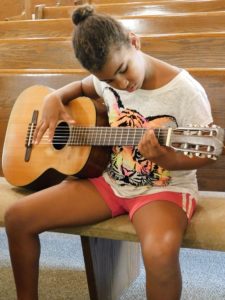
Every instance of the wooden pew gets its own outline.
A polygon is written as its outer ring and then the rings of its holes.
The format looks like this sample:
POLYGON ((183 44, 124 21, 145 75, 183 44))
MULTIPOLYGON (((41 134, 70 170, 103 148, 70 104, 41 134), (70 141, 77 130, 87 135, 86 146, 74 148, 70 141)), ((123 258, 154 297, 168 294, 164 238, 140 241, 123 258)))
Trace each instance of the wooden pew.
MULTIPOLYGON (((181 67, 204 67, 221 68, 225 67, 224 53, 225 45, 225 32, 215 33, 210 33, 204 32, 192 34, 190 33, 182 34, 160 35, 144 35, 140 36, 143 51, 158 58, 181 67)), ((0 40, 0 69, 32 69, 36 68, 41 69, 72 69, 81 67, 74 55, 72 47, 71 39, 65 38, 47 38, 45 39, 8 39, 0 40)))
MULTIPOLYGON (((35 13, 35 7, 40 4, 43 3, 49 7, 54 6, 58 6, 56 7, 69 5, 71 6, 74 5, 76 1, 74 0, 46 0, 42 1, 38 0, 25 0, 25 7, 27 19, 31 19, 33 14, 35 13)), ((82 4, 81 2, 80 4, 82 4)))
POLYGON ((6 17, 12 17, 16 15, 20 15, 22 12, 24 8, 24 5, 23 0, 14 1, 13 5, 12 6, 12 1, 5 0, 1 0, 1 2, 0 7, 1 5, 0 14, 0 20, 5 20, 6 17), (9 10, 9 6, 10 4, 10 8, 9 10))
POLYGON ((136 17, 124 17, 120 19, 123 25, 131 31, 140 34, 162 34, 185 33, 210 32, 220 32, 225 30, 224 23, 224 16, 225 12, 203 12, 199 13, 179 14, 163 15, 142 16, 136 17))
MULTIPOLYGON (((1 128, 0 135, 0 153, 2 156, 2 149, 7 122, 12 106, 18 95, 26 88, 35 84, 40 84, 47 85, 53 88, 57 88, 75 80, 82 78, 89 73, 83 70, 75 70, 71 69, 67 70, 48 70, 0 70, 0 81, 1 91, 0 104, 1 102, 0 119, 1 128)), ((204 68, 202 69, 190 69, 190 73, 204 86, 211 102, 215 123, 225 128, 225 120, 224 116, 225 106, 225 97, 224 99, 225 91, 225 69, 212 69, 204 68)), ((225 187, 224 180, 225 156, 222 156, 213 166, 202 168, 199 172, 199 182, 201 190, 221 190, 221 186, 225 187)), ((0 170, 0 175, 2 175, 2 170, 0 170)))
MULTIPOLYGON (((126 3, 142 2, 149 2, 149 0, 143 0, 139 1, 135 0, 122 0, 124 1, 120 0, 86 0, 86 1, 84 0, 83 3, 83 4, 88 3, 93 5, 98 4, 104 4, 119 3, 123 3, 128 4, 126 3)), ((151 0, 151 2, 161 2, 162 0, 151 0)), ((165 1, 172 1, 170 0, 163 0, 165 1)))
MULTIPOLYGON (((95 224, 86 226, 54 229, 58 232, 80 235, 81 239, 90 298, 93 300, 114 300, 119 298, 124 289, 128 287, 137 276, 139 271, 140 259, 140 251, 138 241, 134 228, 126 215, 95 224)), ((206 174, 198 174, 199 180, 203 175, 203 181, 206 190, 217 189, 224 192, 201 192, 198 207, 183 240, 182 247, 225 251, 225 187, 224 180, 216 181, 222 178, 224 173, 225 161, 225 155, 220 157, 216 164, 210 166, 206 174), (220 175, 215 177, 218 171, 220 175)), ((46 70, 30 72, 24 70, 19 72, 15 70, 3 70, 0 74, 1 93, 0 102, 0 122, 1 142, 4 135, 5 126, 1 126, 6 123, 13 104, 19 93, 25 88, 34 84, 44 84, 56 88, 74 80, 81 78, 87 74, 81 70, 55 70, 53 74, 46 70)), ((196 70, 190 70, 192 74, 204 84, 207 91, 214 96, 210 99, 215 115, 215 121, 222 121, 221 126, 225 125, 224 115, 225 111, 224 98, 223 96, 225 91, 224 81, 225 77, 225 69, 200 69, 196 70)), ((25 190, 13 187, 5 181, 4 177, 0 177, 0 227, 4 226, 4 214, 9 205, 18 201, 29 192, 25 190)))
MULTIPOLYGON (((221 11, 225 10, 225 2, 222 0, 204 0, 200 1, 193 2, 187 1, 172 1, 152 2, 148 2, 126 3, 126 6, 122 3, 115 4, 115 3, 100 4, 96 4, 95 8, 97 12, 104 13, 115 16, 123 16, 154 15, 162 15, 171 14, 178 13, 176 14, 185 13, 202 12, 217 11, 221 11)), ((35 7, 35 19, 41 19, 70 18, 76 6, 60 6, 50 7, 40 4, 35 7)))
MULTIPOLYGON (((138 34, 160 34, 183 33, 210 32, 218 32, 225 31, 225 12, 203 12, 199 13, 180 15, 168 15, 124 17, 118 19, 127 29, 138 34)), ((73 30, 73 25, 71 19, 67 18, 62 19, 51 19, 29 20, 9 21, 11 22, 0 21, 0 39, 36 38, 57 37, 71 37, 73 30)))
POLYGON ((38 0, 26 0, 14 1, 13 5, 14 6, 9 9, 9 5, 13 2, 8 3, 9 1, 4 0, 0 14, 0 20, 5 20, 9 21, 13 20, 32 19, 32 15, 34 14, 36 5, 43 3, 48 6, 53 6, 68 5, 81 4, 85 1, 79 0, 46 0, 42 1, 38 0))
MULTIPOLYGON (((15 20, 20 20, 33 19, 34 14, 36 5, 40 4, 40 0, 21 0, 19 1, 14 1, 13 5, 13 9, 11 6, 9 10, 9 5, 8 1, 4 1, 2 5, 2 8, 0 14, 0 20, 10 21, 15 20)), ((53 6, 68 5, 83 4, 86 1, 78 0, 45 0, 44 3, 49 7, 53 6)))

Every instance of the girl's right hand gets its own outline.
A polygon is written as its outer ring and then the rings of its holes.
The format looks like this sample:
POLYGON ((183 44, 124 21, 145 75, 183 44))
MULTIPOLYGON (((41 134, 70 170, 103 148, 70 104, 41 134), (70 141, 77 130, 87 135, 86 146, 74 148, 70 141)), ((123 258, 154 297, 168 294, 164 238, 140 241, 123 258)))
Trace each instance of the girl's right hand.
POLYGON ((57 124, 59 120, 63 120, 71 124, 75 124, 75 120, 69 115, 65 108, 65 107, 62 102, 60 97, 58 96, 53 92, 45 97, 44 102, 42 110, 42 117, 36 128, 34 133, 33 140, 34 144, 38 144, 46 131, 47 131, 48 128, 48 138, 49 142, 51 142, 54 136, 55 129, 57 124))

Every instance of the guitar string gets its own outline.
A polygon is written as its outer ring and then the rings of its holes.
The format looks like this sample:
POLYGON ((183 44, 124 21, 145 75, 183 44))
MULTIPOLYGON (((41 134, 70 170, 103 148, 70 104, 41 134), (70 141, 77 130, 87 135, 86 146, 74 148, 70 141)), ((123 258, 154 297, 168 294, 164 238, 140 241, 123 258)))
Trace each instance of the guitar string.
MULTIPOLYGON (((58 129, 58 128, 62 131, 67 131, 79 129, 89 129, 96 130, 103 129, 107 130, 116 129, 120 130, 127 129, 134 129, 141 130, 148 129, 148 127, 133 127, 125 126, 117 127, 103 126, 87 125, 85 124, 79 125, 80 124, 72 126, 56 126, 57 131, 58 129)), ((224 129, 220 127, 211 127, 205 126, 207 127, 201 126, 195 126, 187 127, 189 126, 185 127, 174 127, 173 130, 181 130, 194 131, 198 131, 198 130, 210 132, 212 131, 216 131, 216 129, 220 128, 223 130, 225 130, 225 129, 224 129)), ((155 130, 160 129, 167 130, 171 127, 154 127, 155 130)), ((31 127, 34 131, 36 129, 36 125, 34 126, 31 125, 33 124, 29 124, 28 129, 28 131, 31 127)))
MULTIPOLYGON (((133 132, 136 131, 140 131, 142 132, 147 130, 152 129, 157 132, 158 131, 168 133, 168 128, 144 128, 120 127, 108 127, 100 126, 98 127, 73 127, 71 131, 69 128, 63 128, 59 130, 58 131, 58 126, 55 130, 56 133, 73 133, 86 132, 101 133, 102 131, 107 132, 107 131, 111 133, 114 132, 125 131, 129 131, 133 132)), ((182 133, 183 132, 196 132, 196 135, 198 132, 207 133, 211 133, 216 131, 214 129, 210 130, 204 129, 194 129, 196 128, 190 129, 184 129, 180 127, 178 128, 173 128, 173 131, 182 133)), ((36 128, 32 128, 32 133, 34 133, 35 129, 36 128)), ((28 133, 30 133, 29 130, 28 128, 28 133)))
MULTIPOLYGON (((110 145, 108 144, 119 145, 123 144, 128 145, 132 144, 137 144, 143 135, 148 128, 114 127, 102 126, 100 127, 89 125, 88 126, 82 125, 69 126, 69 127, 61 126, 56 127, 56 133, 53 138, 53 141, 59 145, 61 144, 63 145, 68 143, 72 145, 77 144, 85 145, 85 143, 89 145, 91 140, 92 144, 96 144, 96 139, 107 139, 110 135, 110 140, 114 139, 114 142, 108 143, 104 142, 103 144, 110 145), (123 138, 127 141, 124 144, 123 138), (68 136, 65 136, 65 133, 68 133, 68 136), (127 134, 131 131, 130 135, 127 134), (133 142, 129 141, 132 140, 133 142)), ((215 130, 215 128, 205 127, 198 130, 200 128, 185 128, 185 130, 181 129, 172 129, 181 133, 185 132, 189 132, 193 133, 193 131, 203 136, 202 130, 206 133, 212 134, 215 130)), ((152 128, 158 136, 158 139, 168 136, 168 128, 152 128)), ((44 135, 41 140, 41 144, 50 144, 52 143, 46 135, 44 135)), ((31 135, 33 136, 34 131, 36 130, 35 126, 29 125, 32 126, 32 132, 29 132, 29 127, 27 138, 31 135)))
MULTIPOLYGON (((53 141, 49 141, 47 135, 43 135, 40 144, 49 144, 66 145, 66 144, 71 145, 91 146, 92 145, 101 146, 124 145, 137 145, 139 141, 143 135, 143 132, 149 128, 140 128, 118 127, 95 127, 97 126, 89 127, 82 127, 84 126, 77 127, 73 126, 71 128, 76 130, 70 130, 70 128, 62 128, 66 129, 66 133, 69 133, 69 138, 64 136, 59 135, 55 135, 53 141), (104 133, 102 137, 102 131, 99 132, 99 128, 104 129, 104 131, 110 131, 110 135, 114 139, 113 143, 105 143, 101 142, 100 144, 96 142, 96 138, 101 139, 101 138, 105 139, 108 136, 104 133), (135 134, 134 136, 126 136, 126 140, 125 144, 122 138, 121 134, 124 130, 128 132, 132 129, 135 134), (92 140, 94 136, 79 136, 80 133, 86 132, 90 133, 90 128, 92 133, 95 132, 94 141, 92 140), (79 134, 74 136, 78 128, 79 134), (116 132, 121 131, 119 137, 116 132), (112 136, 112 130, 115 135, 112 136), (59 137, 59 142, 56 141, 59 137), (95 135, 97 131, 97 136, 95 135), (99 133, 101 134, 99 138, 99 133), (137 131, 139 131, 138 133, 137 135, 137 131), (132 139, 132 141, 129 140, 132 139), (47 138, 47 143, 46 141, 47 138)), ((168 132, 168 128, 154 128, 154 130, 158 130, 158 134, 161 135, 158 140, 162 135, 167 136, 161 133, 162 130, 168 132)), ((192 148, 201 147, 198 151, 202 152, 206 145, 194 145, 192 148)), ((210 154, 211 149, 207 148, 207 151, 204 151, 205 154, 210 154)), ((32 135, 36 128, 32 128, 32 135)), ((184 148, 182 146, 182 150, 188 150, 184 148)), ((190 147, 191 143, 188 143, 190 147)), ((190 148, 189 151, 193 151, 190 148)), ((62 131, 65 133, 65 130, 62 131)))

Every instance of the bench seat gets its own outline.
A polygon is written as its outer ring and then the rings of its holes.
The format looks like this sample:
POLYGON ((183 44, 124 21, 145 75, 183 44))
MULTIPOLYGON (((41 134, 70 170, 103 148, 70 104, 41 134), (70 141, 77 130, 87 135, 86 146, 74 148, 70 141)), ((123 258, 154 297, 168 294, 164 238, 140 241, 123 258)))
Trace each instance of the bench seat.
MULTIPOLYGON (((200 197, 197 209, 184 238, 183 247, 214 250, 225 251, 225 192, 200 192, 200 197)), ((56 229, 55 231, 83 236, 91 237, 104 238, 116 240, 125 240, 135 242, 139 242, 133 226, 129 220, 127 215, 124 215, 91 225, 56 229)), ((29 193, 27 190, 11 186, 5 179, 4 177, 0 177, 0 188, 1 192, 0 201, 0 226, 4 226, 4 222, 3 217, 7 207, 29 193)))

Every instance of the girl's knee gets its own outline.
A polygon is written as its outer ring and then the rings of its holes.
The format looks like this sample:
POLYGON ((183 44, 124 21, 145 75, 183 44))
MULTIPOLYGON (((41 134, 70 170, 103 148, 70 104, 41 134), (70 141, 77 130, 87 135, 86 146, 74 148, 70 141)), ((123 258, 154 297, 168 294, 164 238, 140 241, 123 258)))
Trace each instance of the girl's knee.
POLYGON ((18 232, 19 230, 20 229, 25 228, 29 228, 28 219, 26 216, 25 208, 23 204, 19 202, 12 205, 6 210, 4 217, 4 221, 7 233, 14 232, 18 232))
POLYGON ((154 266, 162 268, 168 266, 172 264, 177 263, 179 255, 180 244, 179 240, 175 234, 171 232, 168 232, 162 236, 158 237, 152 236, 145 239, 142 243, 142 253, 144 261, 147 266, 148 264, 150 268, 154 267, 154 266))

